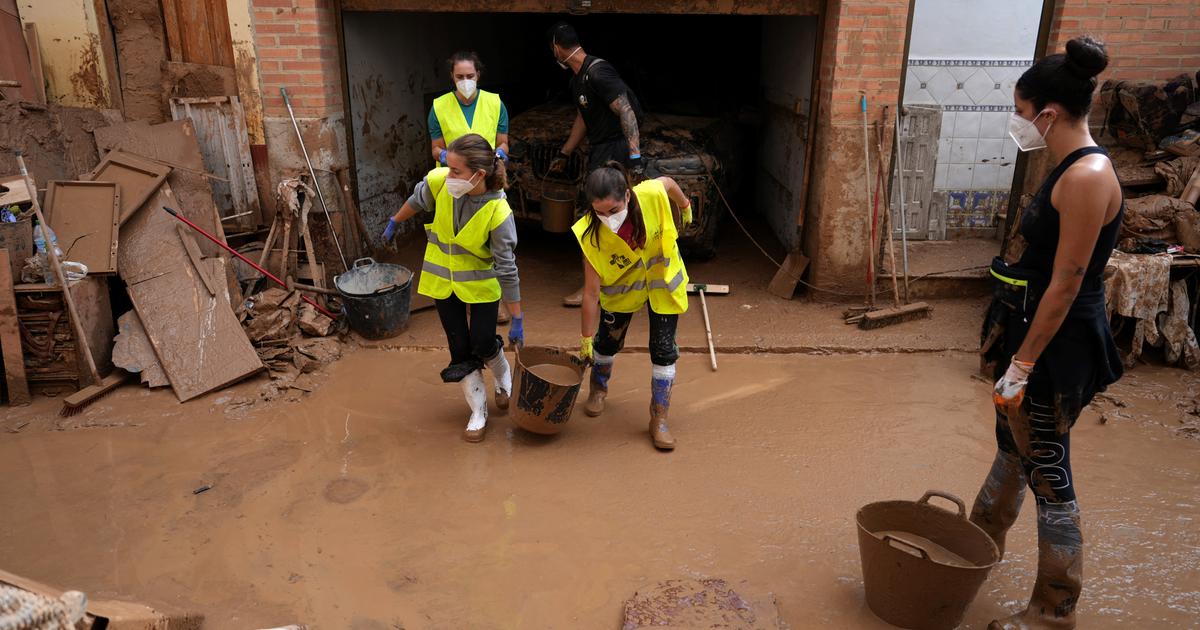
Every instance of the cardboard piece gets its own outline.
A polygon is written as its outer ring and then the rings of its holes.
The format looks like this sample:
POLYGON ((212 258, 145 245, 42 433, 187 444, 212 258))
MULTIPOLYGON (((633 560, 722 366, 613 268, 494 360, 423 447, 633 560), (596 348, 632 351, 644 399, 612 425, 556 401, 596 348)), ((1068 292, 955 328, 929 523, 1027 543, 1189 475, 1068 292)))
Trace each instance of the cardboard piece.
MULTIPOLYGON (((222 284, 216 295, 210 295, 199 277, 190 271, 190 262, 184 262, 189 267, 181 266, 129 286, 128 291, 149 339, 178 399, 183 402, 236 382, 260 371, 264 367, 233 312, 228 293, 222 284)), ((203 261, 212 277, 222 277, 225 272, 223 259, 216 258, 203 261)), ((172 246, 182 250, 176 239, 172 246)))
POLYGON ((136 311, 132 310, 118 318, 118 333, 114 340, 114 344, 112 358, 114 365, 129 372, 139 374, 141 382, 152 388, 169 386, 170 384, 136 311))
POLYGON ((75 181, 50 181, 47 188, 44 216, 55 233, 59 247, 64 253, 64 260, 79 262, 87 266, 89 274, 117 273, 118 232, 120 212, 120 197, 118 184, 111 182, 75 181))
POLYGON ((114 182, 118 184, 121 200, 120 223, 124 224, 145 202, 164 181, 171 172, 171 168, 122 151, 110 151, 94 170, 83 177, 84 180, 114 182))
POLYGON ((27 186, 24 177, 19 175, 8 176, 0 179, 0 207, 7 207, 11 205, 27 204, 32 200, 27 186))
POLYGON ((8 390, 8 401, 10 405, 26 405, 31 402, 24 362, 24 356, 20 332, 12 277, 10 271, 9 255, 7 249, 0 249, 0 351, 2 351, 4 372, 8 390))

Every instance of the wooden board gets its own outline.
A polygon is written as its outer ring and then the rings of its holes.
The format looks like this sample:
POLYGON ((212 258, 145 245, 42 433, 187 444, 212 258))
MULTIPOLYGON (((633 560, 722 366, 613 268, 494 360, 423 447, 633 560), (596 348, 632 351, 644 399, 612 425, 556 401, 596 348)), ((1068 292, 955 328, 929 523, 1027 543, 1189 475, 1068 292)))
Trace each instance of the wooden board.
POLYGON ((31 197, 23 176, 19 174, 0 178, 0 207, 6 207, 12 205, 28 204, 31 200, 31 197))
POLYGON ((117 273, 118 232, 120 215, 120 196, 118 186, 115 182, 71 181, 49 181, 43 215, 56 234, 58 246, 64 253, 64 260, 78 262, 87 266, 89 274, 117 273))
POLYGON ((0 80, 18 81, 20 87, 0 88, 0 95, 11 101, 37 101, 31 62, 25 40, 23 28, 14 3, 10 0, 0 1, 0 80))
POLYGON ((211 182, 219 216, 230 219, 227 227, 237 226, 240 230, 251 230, 261 222, 258 191, 253 169, 243 107, 235 95, 203 98, 172 98, 170 102, 172 117, 176 120, 190 120, 195 128, 196 136, 207 171, 225 181, 215 180, 211 182))
POLYGON ((31 66, 33 86, 35 94, 34 103, 45 105, 47 101, 46 94, 44 72, 40 47, 40 41, 36 24, 32 22, 25 22, 24 28, 25 39, 31 66))
POLYGON ((234 55, 226 0, 162 0, 162 6, 169 53, 172 61, 226 66, 234 68, 234 55))
MULTIPOLYGON (((264 369, 263 365, 232 310, 228 293, 224 288, 215 295, 210 295, 198 276, 185 266, 129 286, 128 291, 149 339, 178 399, 183 402, 233 383, 264 369)), ((213 278, 225 275, 224 260, 215 258, 204 260, 213 278)), ((172 246, 183 249, 176 238, 172 246)))
POLYGON ((4 371, 8 389, 8 401, 10 405, 25 405, 31 402, 26 376, 19 324, 8 253, 7 249, 0 249, 0 351, 2 351, 4 371))
POLYGON ((166 179, 172 168, 122 151, 110 151, 96 168, 81 179, 92 181, 116 182, 121 197, 120 224, 125 223, 145 202, 166 179))
MULTIPOLYGON (((172 188, 177 200, 174 206, 181 214, 206 231, 224 240, 224 232, 216 216, 217 211, 213 199, 213 190, 207 178, 203 160, 195 136, 195 130, 189 120, 164 123, 152 126, 143 122, 125 123, 95 130, 97 145, 105 151, 119 150, 170 166, 172 170, 166 181, 172 188)), ((206 239, 199 244, 205 256, 223 255, 223 250, 206 239)), ((126 272, 122 266, 122 276, 126 272)), ((155 207, 161 214, 161 208, 155 207)))

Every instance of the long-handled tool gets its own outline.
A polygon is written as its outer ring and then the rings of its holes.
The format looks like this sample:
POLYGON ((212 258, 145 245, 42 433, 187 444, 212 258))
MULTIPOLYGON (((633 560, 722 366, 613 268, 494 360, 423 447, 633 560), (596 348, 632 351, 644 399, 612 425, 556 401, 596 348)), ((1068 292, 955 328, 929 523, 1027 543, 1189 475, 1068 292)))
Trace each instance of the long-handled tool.
POLYGON ((872 198, 869 139, 868 107, 865 93, 861 99, 861 109, 863 121, 864 151, 864 169, 865 175, 864 180, 866 188, 866 202, 867 206, 866 219, 868 242, 868 266, 867 280, 869 292, 869 306, 874 307, 876 297, 874 229, 874 218, 872 198))
POLYGON ((699 283, 689 283, 686 291, 698 293, 701 301, 702 310, 710 356, 711 366, 713 371, 717 371, 718 367, 710 320, 705 296, 706 292, 710 294, 729 294, 729 285, 711 285, 699 283))
MULTIPOLYGON (((51 242, 48 232, 43 231, 48 260, 60 288, 69 313, 69 318, 74 331, 76 347, 84 357, 92 384, 99 384, 101 380, 89 343, 64 271, 57 253, 55 244, 51 242)), ((33 209, 40 227, 49 228, 41 209, 35 185, 29 175, 21 151, 15 151, 15 156, 26 187, 30 194, 33 209)))
POLYGON ((329 211, 318 179, 306 149, 286 88, 281 87, 280 91, 284 100, 302 152, 305 158, 307 166, 328 224, 330 233, 342 262, 344 270, 349 270, 329 211))
MULTIPOLYGON (((164 206, 163 210, 186 224, 231 254, 249 265, 263 275, 285 289, 289 288, 287 284, 261 266, 249 259, 180 214, 174 209, 164 206)), ((305 295, 301 294, 300 299, 311 305, 323 314, 336 320, 338 316, 327 310, 305 295)))

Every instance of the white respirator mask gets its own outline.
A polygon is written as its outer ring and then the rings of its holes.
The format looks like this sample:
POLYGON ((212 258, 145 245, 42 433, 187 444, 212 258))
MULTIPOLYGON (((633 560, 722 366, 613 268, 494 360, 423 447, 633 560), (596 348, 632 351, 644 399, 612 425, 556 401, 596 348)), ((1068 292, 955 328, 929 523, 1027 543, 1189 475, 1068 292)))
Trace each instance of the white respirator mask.
POLYGON ((475 95, 477 88, 477 82, 472 79, 464 79, 457 81, 456 86, 458 91, 465 99, 470 100, 475 95))
POLYGON ((567 63, 576 53, 578 53, 581 47, 576 47, 567 57, 561 60, 556 60, 559 66, 564 70, 568 69, 569 67, 567 63))
MULTIPOLYGON (((1041 149, 1047 146, 1044 134, 1039 132, 1034 123, 1042 114, 1041 112, 1030 122, 1014 112, 1010 117, 1009 126, 1009 134, 1016 144, 1020 151, 1025 152, 1041 149)), ((1045 133, 1049 133, 1049 125, 1045 133)))
POLYGON ((472 175, 471 179, 466 180, 455 178, 447 178, 445 184, 447 192, 455 199, 459 199, 474 189, 476 184, 474 183, 475 175, 472 175))
POLYGON ((614 234, 618 232, 626 220, 628 215, 628 206, 622 210, 601 218, 604 222, 614 234))

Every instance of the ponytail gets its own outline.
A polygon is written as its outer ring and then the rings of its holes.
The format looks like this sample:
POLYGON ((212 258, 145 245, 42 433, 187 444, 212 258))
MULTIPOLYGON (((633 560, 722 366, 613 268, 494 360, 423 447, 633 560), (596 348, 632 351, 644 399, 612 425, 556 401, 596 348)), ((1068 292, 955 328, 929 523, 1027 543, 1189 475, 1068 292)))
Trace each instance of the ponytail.
POLYGON ((493 192, 502 190, 508 187, 506 170, 503 160, 498 157, 489 142, 478 134, 468 134, 458 138, 449 145, 447 151, 463 157, 471 171, 483 171, 485 175, 485 184, 487 189, 493 192))

